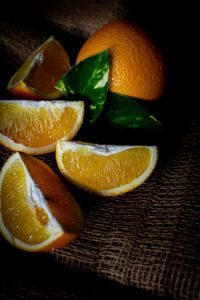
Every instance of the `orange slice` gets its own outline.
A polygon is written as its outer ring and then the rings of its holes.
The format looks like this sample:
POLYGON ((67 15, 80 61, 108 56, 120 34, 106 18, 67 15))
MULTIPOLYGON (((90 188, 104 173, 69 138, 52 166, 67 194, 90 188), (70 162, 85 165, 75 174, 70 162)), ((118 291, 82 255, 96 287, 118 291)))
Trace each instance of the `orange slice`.
POLYGON ((125 193, 135 188, 143 183, 150 175, 153 171, 156 165, 158 157, 158 150, 156 146, 124 146, 104 145, 88 144, 63 141, 58 141, 56 148, 56 160, 61 173, 68 179, 79 186, 96 193, 97 194, 103 196, 113 196, 125 193))
POLYGON ((13 153, 5 163, 0 174, 0 231, 10 244, 21 249, 32 252, 37 251, 47 251, 57 247, 61 247, 78 237, 83 228, 83 216, 80 207, 61 180, 51 169, 48 165, 36 158, 27 155, 23 155, 18 153, 13 153))
POLYGON ((56 143, 59 139, 64 139, 68 140, 73 138, 80 128, 83 121, 84 111, 84 103, 81 101, 75 101, 71 102, 67 101, 37 101, 15 100, 0 100, 0 144, 1 144, 14 151, 18 151, 30 154, 42 154, 54 151, 56 143))
POLYGON ((61 45, 54 37, 51 37, 46 41, 35 51, 32 54, 18 70, 9 81, 7 88, 12 94, 19 98, 30 99, 57 99, 62 95, 59 91, 54 88, 55 83, 59 80, 62 75, 70 69, 69 56, 61 45))

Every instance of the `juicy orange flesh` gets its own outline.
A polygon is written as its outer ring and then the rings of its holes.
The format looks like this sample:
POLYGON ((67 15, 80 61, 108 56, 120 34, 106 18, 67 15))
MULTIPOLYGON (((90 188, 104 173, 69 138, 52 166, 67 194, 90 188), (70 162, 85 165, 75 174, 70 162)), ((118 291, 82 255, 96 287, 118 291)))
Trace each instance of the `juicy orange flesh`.
POLYGON ((80 232, 82 228, 83 223, 83 218, 79 207, 70 194, 66 187, 57 175, 45 164, 36 158, 21 154, 22 157, 31 176, 37 184, 44 196, 48 203, 49 208, 54 216, 59 222, 66 232, 80 232))
POLYGON ((48 43, 40 50, 36 53, 35 58, 31 57, 26 61, 15 75, 15 77, 12 83, 14 85, 18 83, 22 80, 30 87, 34 87, 37 92, 44 93, 50 93, 56 91, 54 87, 55 84, 60 78, 69 68, 69 62, 68 57, 64 49, 56 42, 52 40, 48 43), (30 65, 33 64, 30 69, 30 65))
POLYGON ((48 229, 44 225, 48 224, 48 218, 47 214, 42 207, 36 206, 33 207, 29 202, 27 195, 26 176, 24 168, 19 160, 16 160, 11 166, 6 173, 3 179, 2 185, 1 202, 1 209, 2 217, 4 224, 8 230, 12 235, 25 243, 33 245, 40 243, 46 240, 50 237, 50 233, 48 229))
POLYGON ((62 157, 63 163, 68 174, 77 180, 93 188, 101 190, 105 189, 110 189, 115 188, 119 186, 124 185, 129 183, 143 174, 149 165, 151 158, 151 154, 149 150, 143 147, 139 147, 134 149, 125 150, 121 152, 107 156, 99 155, 90 152, 82 149, 76 152, 70 150, 65 152, 62 157))
POLYGON ((20 143, 26 146, 33 147, 41 147, 49 145, 55 143, 59 139, 60 139, 70 132, 74 127, 78 115, 76 110, 72 108, 68 107, 63 109, 59 108, 44 108, 46 107, 38 108, 25 107, 20 106, 21 108, 15 103, 1 103, 0 112, 0 133, 3 135, 8 137, 16 143, 20 143))

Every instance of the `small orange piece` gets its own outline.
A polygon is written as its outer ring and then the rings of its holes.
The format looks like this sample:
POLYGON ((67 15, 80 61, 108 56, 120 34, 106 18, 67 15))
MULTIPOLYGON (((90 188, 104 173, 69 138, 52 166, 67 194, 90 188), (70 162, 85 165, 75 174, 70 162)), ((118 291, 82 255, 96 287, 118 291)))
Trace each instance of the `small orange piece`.
POLYGON ((82 230, 84 222, 82 213, 80 207, 59 177, 53 172, 51 168, 39 159, 24 154, 14 153, 5 163, 0 174, 0 231, 5 238, 13 245, 21 249, 28 251, 47 251, 58 247, 62 247, 78 237, 82 230))
POLYGON ((12 77, 9 82, 7 88, 12 94, 19 98, 30 99, 34 100, 47 99, 57 99, 62 95, 59 91, 54 88, 55 83, 59 80, 62 75, 69 70, 70 66, 69 59, 68 55, 64 49, 58 41, 52 37, 51 37, 41 45, 25 62, 12 77))
POLYGON ((96 54, 104 50, 109 48, 111 57, 111 64, 109 89, 113 92, 146 100, 157 100, 162 95, 165 85, 165 68, 162 56, 154 44, 145 34, 142 30, 128 23, 121 21, 118 21, 111 23, 104 26, 91 35, 82 47, 77 57, 77 63, 88 57, 96 54))
POLYGON ((56 148, 56 159, 60 172, 69 180, 81 187, 102 196, 115 196, 130 191, 143 183, 152 173, 156 165, 158 157, 158 151, 156 146, 127 146, 105 145, 88 144, 75 142, 59 141, 56 148))
POLYGON ((14 151, 18 151, 30 154, 42 154, 52 152, 55 150, 56 142, 60 139, 65 139, 70 140, 75 136, 82 124, 84 115, 84 102, 80 101, 48 101, 14 100, 0 100, 0 144, 1 144, 14 151))

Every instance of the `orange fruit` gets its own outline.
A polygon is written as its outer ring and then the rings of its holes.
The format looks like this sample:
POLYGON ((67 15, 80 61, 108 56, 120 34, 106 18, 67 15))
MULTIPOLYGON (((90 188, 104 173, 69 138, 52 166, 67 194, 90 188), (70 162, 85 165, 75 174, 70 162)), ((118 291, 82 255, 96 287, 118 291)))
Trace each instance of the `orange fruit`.
POLYGON ((18 70, 9 81, 7 88, 12 94, 19 98, 30 99, 36 100, 37 99, 54 99, 59 98, 62 94, 57 90, 54 87, 55 84, 65 72, 69 70, 70 66, 68 54, 66 52, 59 42, 55 38, 51 37, 38 48, 32 54, 18 70))
POLYGON ((32 252, 37 251, 47 251, 57 247, 61 247, 78 237, 82 230, 84 222, 82 213, 80 207, 59 177, 52 170, 48 165, 36 158, 16 152, 10 156, 3 166, 0 175, 0 231, 10 244, 21 249, 32 252))
POLYGON ((113 92, 146 100, 155 100, 159 99, 163 92, 165 85, 165 67, 161 54, 155 45, 142 30, 131 24, 121 21, 118 21, 105 25, 94 33, 88 39, 83 45, 77 57, 76 64, 88 57, 96 54, 104 50, 109 48, 110 52, 111 62, 109 89, 113 92))
POLYGON ((90 144, 62 141, 58 141, 56 148, 56 160, 60 171, 67 179, 81 187, 102 196, 115 196, 130 191, 143 183, 150 175, 153 171, 156 165, 158 157, 158 151, 156 146, 125 146, 103 145, 90 144))
POLYGON ((84 102, 80 101, 56 101, 10 100, 0 100, 0 144, 1 144, 14 151, 18 151, 30 154, 42 154, 52 152, 55 150, 56 142, 60 139, 71 139, 75 136, 82 124, 84 115, 84 102))

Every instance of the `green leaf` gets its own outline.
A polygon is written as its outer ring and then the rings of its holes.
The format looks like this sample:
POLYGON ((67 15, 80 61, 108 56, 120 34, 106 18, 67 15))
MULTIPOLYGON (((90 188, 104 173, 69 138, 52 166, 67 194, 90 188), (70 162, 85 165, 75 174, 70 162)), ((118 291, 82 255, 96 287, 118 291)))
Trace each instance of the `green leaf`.
POLYGON ((66 73, 62 77, 54 86, 64 94, 73 100, 74 99, 82 98, 85 99, 85 98, 89 100, 89 104, 91 115, 91 122, 95 121, 100 115, 103 109, 105 101, 107 96, 108 88, 108 84, 110 64, 109 57, 109 51, 108 49, 98 54, 85 59, 73 67, 66 73))
POLYGON ((161 124, 146 108, 141 105, 135 100, 126 96, 121 95, 114 93, 109 93, 105 109, 104 116, 109 124, 113 127, 124 129, 132 129, 153 130, 157 130, 161 129, 161 124))

